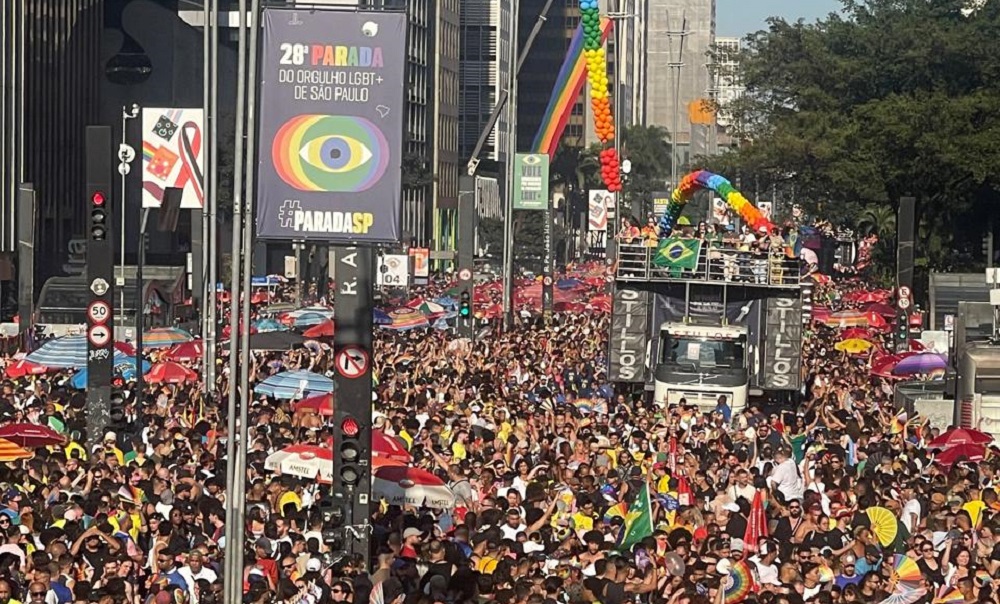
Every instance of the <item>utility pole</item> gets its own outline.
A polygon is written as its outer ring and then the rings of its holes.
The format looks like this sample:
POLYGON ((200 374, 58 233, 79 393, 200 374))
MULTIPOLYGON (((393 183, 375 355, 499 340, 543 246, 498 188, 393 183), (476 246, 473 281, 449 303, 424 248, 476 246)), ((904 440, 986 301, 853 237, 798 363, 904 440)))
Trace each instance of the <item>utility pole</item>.
POLYGON ((219 13, 218 0, 204 0, 203 14, 204 20, 203 39, 204 49, 203 66, 205 77, 203 88, 203 102, 205 137, 205 161, 208 169, 204 171, 203 183, 204 201, 202 218, 203 254, 202 280, 203 284, 202 322, 203 357, 203 378, 206 386, 205 391, 211 401, 215 399, 216 369, 217 294, 218 240, 217 215, 217 185, 215 178, 218 167, 218 156, 216 152, 218 127, 216 116, 218 112, 218 21, 219 13))
MULTIPOLYGON (((675 38, 679 40, 676 57, 671 56, 668 66, 674 79, 672 128, 671 135, 672 156, 671 167, 671 188, 676 188, 679 184, 680 155, 679 150, 679 126, 681 110, 680 104, 682 72, 685 66, 684 55, 686 39, 690 32, 685 11, 681 20, 681 29, 676 31, 666 31, 671 54, 674 48, 675 38)), ((670 22, 669 10, 668 12, 668 22, 670 22)))
MULTIPOLYGON (((518 66, 510 70, 508 113, 508 147, 505 162, 504 236, 503 275, 503 309, 505 328, 510 329, 513 325, 513 268, 514 246, 513 219, 513 203, 515 175, 515 155, 517 151, 517 82, 520 60, 518 66)), ((518 56, 518 18, 520 0, 512 0, 510 35, 511 58, 518 56)))
POLYGON ((240 602, 243 597, 243 573, 242 562, 237 563, 237 557, 242 558, 245 535, 245 528, 238 517, 245 503, 236 496, 237 486, 245 481, 245 472, 240 461, 245 452, 246 442, 238 443, 237 433, 243 428, 236 422, 240 411, 239 397, 249 393, 239 393, 240 350, 238 345, 240 338, 250 336, 240 332, 241 286, 241 239, 244 229, 244 164, 246 159, 244 142, 247 129, 245 112, 247 91, 246 75, 247 67, 247 0, 239 0, 237 70, 237 88, 233 192, 233 216, 231 257, 230 294, 229 388, 227 406, 227 460, 226 491, 227 495, 224 585, 224 602, 240 602))

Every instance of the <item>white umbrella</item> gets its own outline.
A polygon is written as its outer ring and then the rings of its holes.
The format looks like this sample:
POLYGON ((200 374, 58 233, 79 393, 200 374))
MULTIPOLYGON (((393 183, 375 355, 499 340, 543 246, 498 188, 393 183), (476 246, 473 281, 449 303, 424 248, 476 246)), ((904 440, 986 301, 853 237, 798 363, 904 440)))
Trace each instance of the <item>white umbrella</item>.
POLYGON ((265 469, 275 472, 310 479, 318 479, 319 482, 328 484, 332 483, 333 470, 332 448, 299 444, 287 447, 268 456, 265 461, 265 469))
POLYGON ((390 505, 402 506, 407 505, 437 508, 452 508, 455 503, 454 495, 449 487, 435 475, 422 469, 402 466, 387 466, 376 470, 372 486, 372 494, 374 499, 384 499, 390 505))

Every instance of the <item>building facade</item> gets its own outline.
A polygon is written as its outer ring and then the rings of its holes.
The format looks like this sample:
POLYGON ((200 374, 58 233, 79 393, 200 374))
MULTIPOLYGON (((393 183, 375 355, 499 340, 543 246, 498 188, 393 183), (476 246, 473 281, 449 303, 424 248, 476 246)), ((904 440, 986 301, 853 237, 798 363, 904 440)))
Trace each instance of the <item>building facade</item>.
MULTIPOLYGON (((508 85, 512 61, 509 41, 511 0, 466 0, 462 4, 460 17, 461 27, 460 98, 459 131, 459 156, 461 162, 467 162, 502 92, 508 85)), ((502 111, 496 126, 489 135, 479 157, 501 162, 506 156, 508 141, 508 124, 507 111, 502 111)))
POLYGON ((715 75, 716 81, 716 99, 719 107, 718 118, 719 127, 728 128, 732 123, 731 105, 743 96, 745 89, 740 79, 738 71, 739 64, 738 57, 742 47, 741 38, 720 37, 715 40, 719 58, 716 67, 715 75))
POLYGON ((714 85, 710 55, 715 41, 716 17, 716 0, 646 0, 645 6, 643 39, 645 55, 643 75, 645 96, 644 124, 665 127, 677 143, 681 167, 687 166, 693 156, 706 153, 711 143, 700 128, 692 128, 689 111, 693 104, 705 99, 710 99, 714 85))
POLYGON ((0 8, 0 76, 3 80, 4 94, 0 96, 0 230, 0 280, 3 284, 3 321, 8 318, 7 290, 15 283, 12 267, 17 243, 16 213, 18 186, 30 182, 35 189, 35 291, 47 277, 60 274, 71 256, 70 241, 83 236, 87 217, 84 199, 84 142, 86 126, 99 123, 99 88, 103 75, 101 56, 101 33, 104 26, 104 0, 1 0, 0 8))

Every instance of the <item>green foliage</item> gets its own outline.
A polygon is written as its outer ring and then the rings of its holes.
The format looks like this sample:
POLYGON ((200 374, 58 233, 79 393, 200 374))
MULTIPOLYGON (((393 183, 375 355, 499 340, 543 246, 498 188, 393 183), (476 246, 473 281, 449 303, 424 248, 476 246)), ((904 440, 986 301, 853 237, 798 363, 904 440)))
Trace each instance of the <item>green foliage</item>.
POLYGON ((631 201, 641 200, 643 213, 652 209, 652 193, 665 190, 671 175, 672 147, 667 129, 657 126, 649 126, 633 125, 622 130, 621 158, 630 160, 632 165, 630 174, 626 176, 623 187, 623 192, 627 203, 626 208, 630 208, 631 201))
POLYGON ((735 135, 742 141, 737 149, 705 161, 707 166, 734 179, 751 180, 761 190, 780 187, 786 195, 792 189, 799 204, 815 214, 893 240, 895 206, 900 195, 918 197, 918 211, 926 237, 918 238, 916 253, 918 264, 938 270, 971 268, 992 211, 1000 200, 995 171, 1000 160, 1000 55, 994 51, 1000 30, 1000 3, 990 2, 971 14, 963 13, 966 2, 958 0, 844 0, 844 16, 833 15, 816 24, 790 23, 778 18, 770 21, 768 30, 748 36, 739 71, 747 94, 733 106, 735 135))

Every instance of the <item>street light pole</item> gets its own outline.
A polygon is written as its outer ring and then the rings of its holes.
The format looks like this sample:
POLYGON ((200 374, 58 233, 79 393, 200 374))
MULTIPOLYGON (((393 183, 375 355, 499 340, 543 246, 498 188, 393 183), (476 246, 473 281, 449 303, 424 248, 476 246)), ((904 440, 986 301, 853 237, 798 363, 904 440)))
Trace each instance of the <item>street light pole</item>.
MULTIPOLYGON (((517 146, 517 84, 518 70, 515 66, 510 71, 508 110, 508 147, 505 162, 505 199, 503 285, 503 310, 505 327, 509 329, 513 326, 513 260, 514 252, 513 209, 515 157, 517 146)), ((511 6, 510 47, 510 56, 512 63, 518 56, 518 38, 519 0, 512 0, 511 6)))
POLYGON ((144 385, 143 362, 142 358, 143 350, 144 310, 145 306, 144 291, 144 279, 143 270, 145 262, 146 234, 149 212, 149 208, 143 208, 141 216, 139 234, 139 246, 136 269, 136 316, 135 322, 136 328, 136 343, 135 347, 136 353, 136 400, 141 404, 143 399, 144 385))
POLYGON ((237 443, 239 404, 238 398, 240 363, 238 342, 240 338, 250 334, 240 334, 241 284, 241 260, 244 200, 243 194, 244 174, 244 143, 247 127, 245 119, 247 46, 247 0, 239 0, 236 101, 233 194, 233 211, 230 286, 230 325, 227 421, 227 501, 224 585, 224 602, 240 602, 243 598, 243 569, 236 566, 238 556, 242 553, 245 531, 237 516, 245 503, 235 497, 237 485, 245 480, 245 474, 239 475, 240 466, 239 457, 245 449, 246 443, 237 443))
POLYGON ((124 328, 125 288, 126 219, 127 177, 130 170, 130 164, 135 156, 135 151, 127 142, 127 122, 138 117, 141 108, 137 103, 130 106, 122 106, 122 112, 121 127, 122 131, 118 157, 120 162, 118 167, 121 179, 121 193, 119 205, 120 225, 120 263, 118 275, 115 280, 120 294, 120 326, 124 328))

